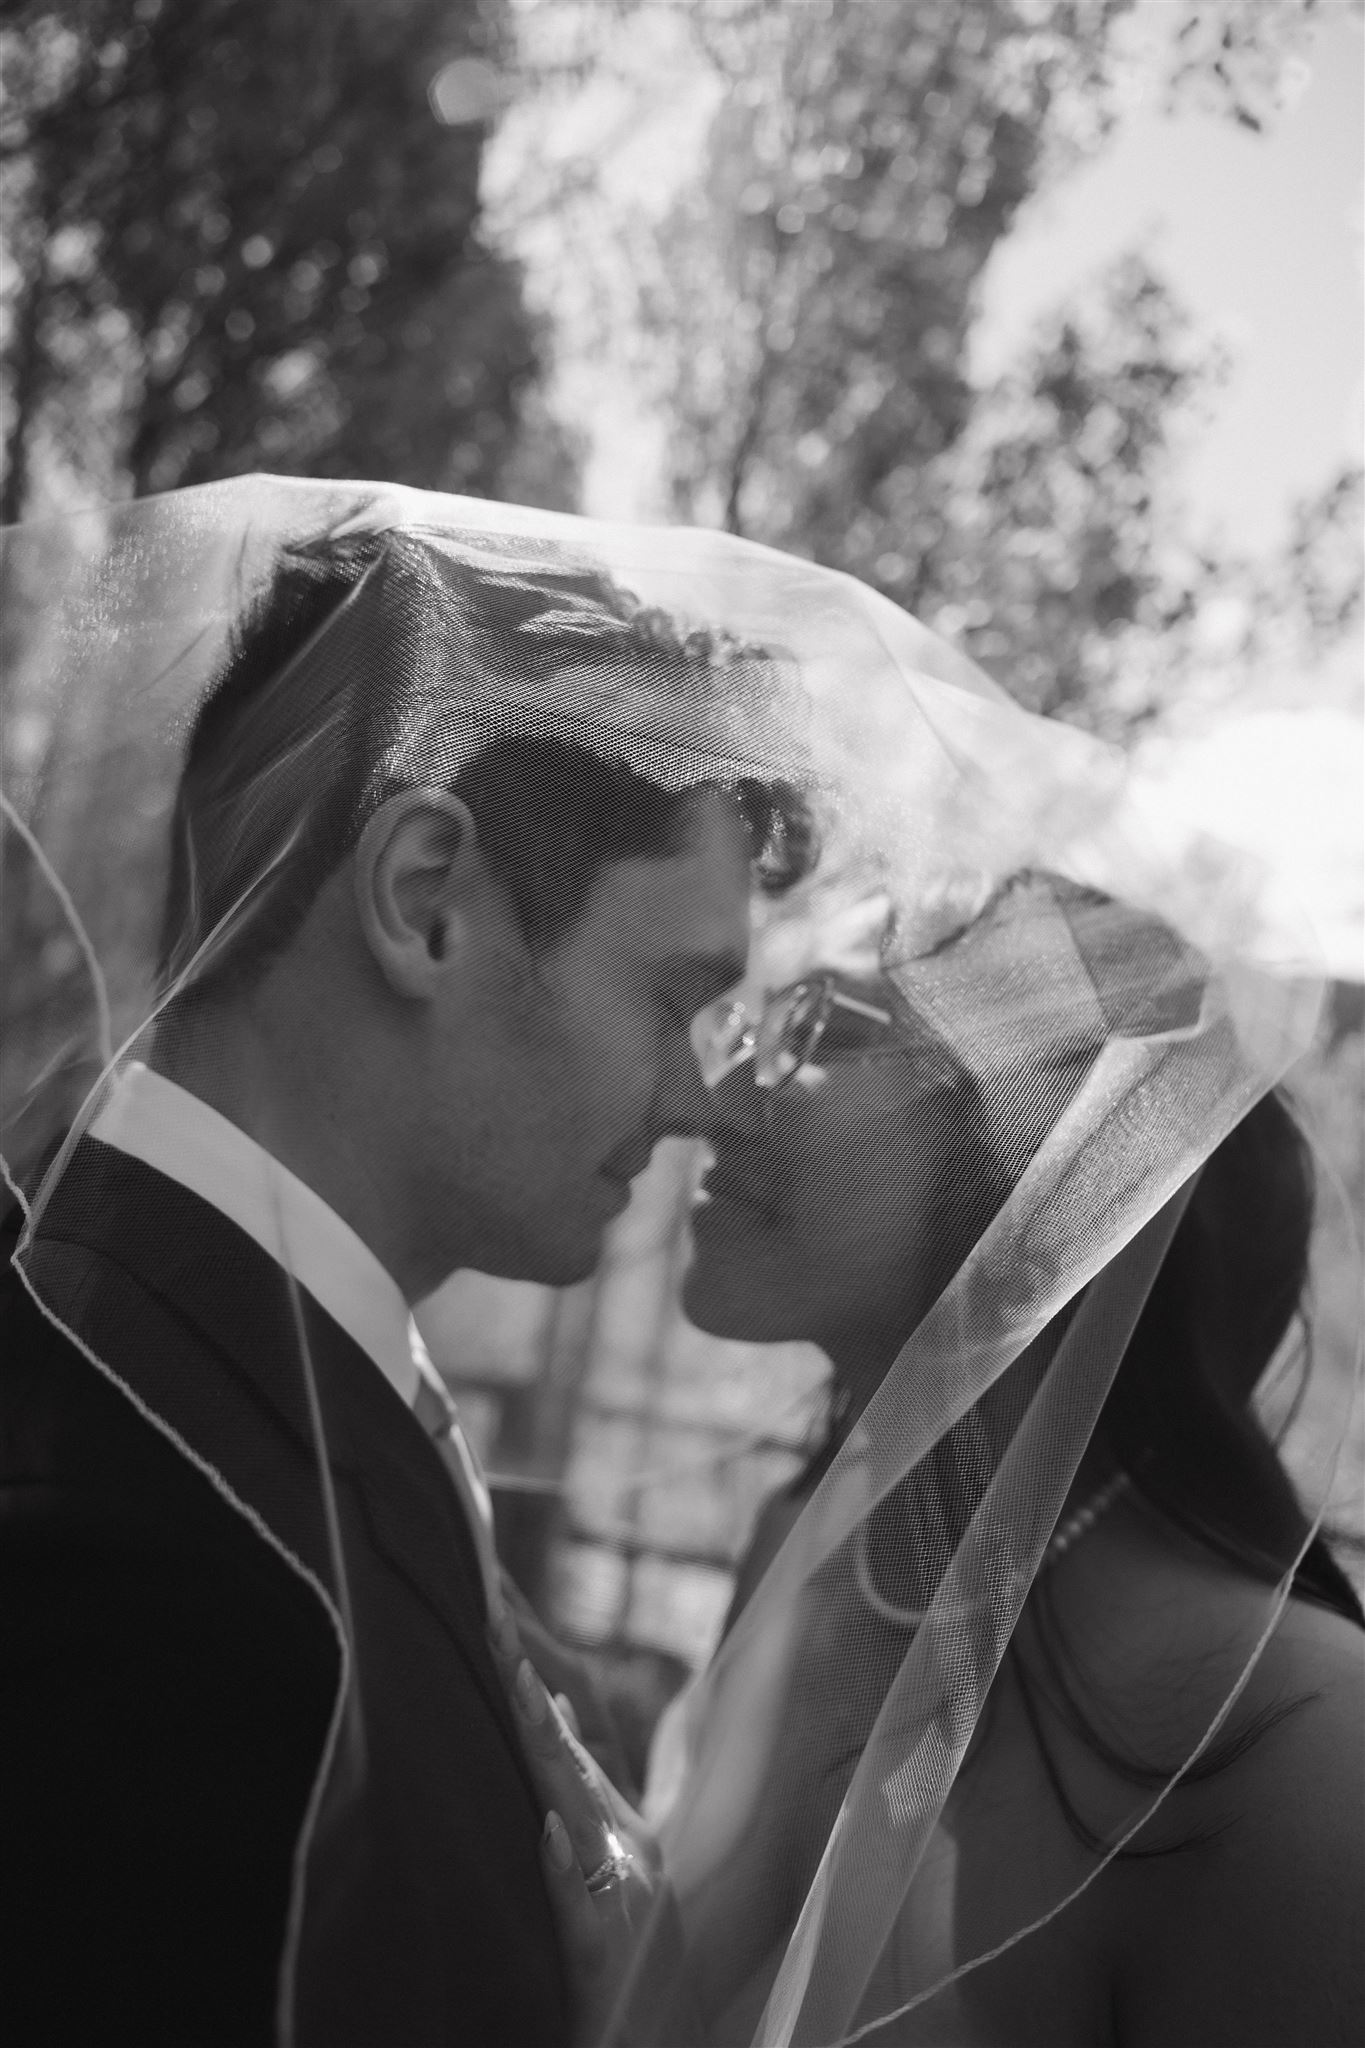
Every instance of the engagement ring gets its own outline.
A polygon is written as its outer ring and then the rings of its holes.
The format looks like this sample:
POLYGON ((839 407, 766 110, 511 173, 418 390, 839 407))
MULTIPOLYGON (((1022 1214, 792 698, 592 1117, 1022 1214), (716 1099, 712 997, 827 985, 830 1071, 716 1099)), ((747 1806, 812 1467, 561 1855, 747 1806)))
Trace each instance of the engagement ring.
POLYGON ((632 1860, 615 1832, 608 1831, 605 1838, 607 1852, 600 1864, 585 1876, 585 1884, 590 1894, 599 1895, 624 1879, 630 1870, 632 1860))

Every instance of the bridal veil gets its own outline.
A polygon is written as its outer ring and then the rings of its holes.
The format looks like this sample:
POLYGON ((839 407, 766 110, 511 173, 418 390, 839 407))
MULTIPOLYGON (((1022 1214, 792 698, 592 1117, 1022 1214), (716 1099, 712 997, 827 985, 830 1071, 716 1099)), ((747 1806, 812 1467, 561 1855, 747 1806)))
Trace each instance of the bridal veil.
MULTIPOLYGON (((1164 811, 1112 753, 1083 733, 1025 715, 973 665, 896 607, 848 578, 716 532, 638 529, 390 487, 249 478, 11 530, 5 537, 5 850, 14 960, 2 1078, 5 1165, 34 1229, 120 1067, 145 1054, 159 1016, 232 968, 236 943, 287 889, 306 795, 321 857, 338 857, 376 792, 451 779, 497 737, 560 737, 671 789, 774 781, 796 788, 811 822, 806 874, 785 889, 755 889, 751 1002, 836 959, 869 902, 894 907, 885 968, 967 1077, 973 1123, 943 1202, 962 1205, 986 1156, 992 1185, 926 1309, 685 1704, 661 1806, 669 1909, 645 1931, 616 2029, 622 2043, 703 2039, 820 2048, 868 2036, 1067 1904, 1138 1831, 1222 1726, 1286 1595, 1294 1559, 1191 1682, 1178 1748, 1062 1887, 1043 1875, 1009 1924, 987 1925, 954 1908, 952 1798, 996 1673, 1191 1185, 1205 1159, 1309 1045, 1321 997, 1310 935, 1247 864, 1164 811), (230 789, 230 854, 211 888, 175 837, 184 752, 233 632, 284 548, 350 534, 372 548, 357 589, 274 684, 271 711, 230 789), (521 665, 488 659, 461 595, 471 575, 497 586, 514 614, 521 580, 561 580, 565 600, 547 626, 571 641, 584 571, 624 592, 623 613, 661 615, 674 648, 704 630, 721 653, 706 693, 669 674, 545 660, 545 632, 526 627, 521 665), (859 1549, 892 1494, 904 1504, 890 1582, 914 1589, 900 1623, 869 1600, 859 1549), (360 732, 370 778, 328 809, 342 752, 360 732), (167 892, 180 903, 164 944, 167 892)), ((365 1795, 354 1673, 309 1858, 342 1865, 347 1814, 365 1795)), ((596 1453, 603 1485, 685 1495, 698 1473, 621 1431, 596 1453)), ((1310 1525, 1322 1514, 1347 1417, 1327 1414, 1295 1476, 1310 1525)), ((303 1345, 296 1365, 326 1495, 328 1419, 303 1345)), ((345 1554, 335 1545, 325 1595, 346 1638, 345 1554)))

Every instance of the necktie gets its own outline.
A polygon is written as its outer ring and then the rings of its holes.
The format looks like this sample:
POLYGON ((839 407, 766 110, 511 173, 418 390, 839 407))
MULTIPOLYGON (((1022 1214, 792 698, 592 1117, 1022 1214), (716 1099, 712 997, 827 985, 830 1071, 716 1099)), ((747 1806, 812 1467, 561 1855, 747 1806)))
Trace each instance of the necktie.
POLYGON ((494 1545, 491 1499, 484 1475, 459 1422, 457 1407, 428 1357, 420 1338, 413 1330, 413 1355, 418 1368, 418 1386, 412 1402, 414 1415, 433 1440, 452 1481, 475 1542, 490 1624, 496 1626, 503 1612, 500 1572, 494 1545))

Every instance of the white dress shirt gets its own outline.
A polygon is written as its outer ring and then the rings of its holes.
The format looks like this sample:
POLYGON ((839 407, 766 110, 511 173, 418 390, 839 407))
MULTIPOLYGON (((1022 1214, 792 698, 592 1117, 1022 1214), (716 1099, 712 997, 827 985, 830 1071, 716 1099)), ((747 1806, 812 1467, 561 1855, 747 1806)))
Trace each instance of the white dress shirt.
POLYGON ((186 1089, 137 1062, 121 1072, 88 1135, 140 1160, 213 1205, 289 1272, 366 1354, 435 1439, 473 1534, 491 1618, 498 1617, 502 1603, 487 1484, 460 1426, 453 1401, 432 1364, 397 1283, 362 1239, 327 1203, 243 1130, 186 1089))

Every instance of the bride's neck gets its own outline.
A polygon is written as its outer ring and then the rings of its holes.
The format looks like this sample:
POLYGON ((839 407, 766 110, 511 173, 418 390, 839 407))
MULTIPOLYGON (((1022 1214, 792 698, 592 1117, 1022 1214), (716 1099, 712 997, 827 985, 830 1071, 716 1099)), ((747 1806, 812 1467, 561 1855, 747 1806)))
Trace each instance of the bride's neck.
MULTIPOLYGON (((824 1345, 833 1367, 831 1433, 835 1447, 846 1439, 881 1386, 899 1354, 903 1340, 867 1331, 824 1345)), ((1115 1471, 1114 1451, 1102 1424, 1097 1426, 1077 1468, 1061 1510, 1064 1514, 1089 1498, 1115 1471)), ((991 1392, 982 1397, 988 1405, 992 1400, 991 1392)))

